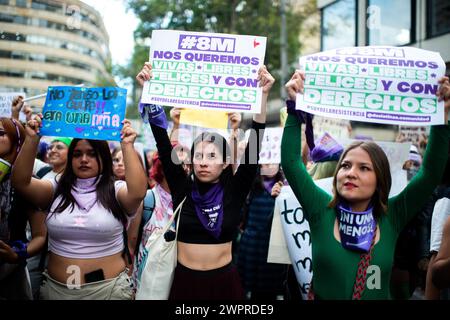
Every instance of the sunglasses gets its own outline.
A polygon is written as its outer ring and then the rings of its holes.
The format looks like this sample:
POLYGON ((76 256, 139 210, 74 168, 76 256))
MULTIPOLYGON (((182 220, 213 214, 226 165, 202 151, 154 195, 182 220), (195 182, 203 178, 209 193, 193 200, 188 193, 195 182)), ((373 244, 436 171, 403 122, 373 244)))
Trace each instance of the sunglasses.
POLYGON ((1 137, 7 134, 6 131, 2 130, 0 130, 0 137, 1 137))

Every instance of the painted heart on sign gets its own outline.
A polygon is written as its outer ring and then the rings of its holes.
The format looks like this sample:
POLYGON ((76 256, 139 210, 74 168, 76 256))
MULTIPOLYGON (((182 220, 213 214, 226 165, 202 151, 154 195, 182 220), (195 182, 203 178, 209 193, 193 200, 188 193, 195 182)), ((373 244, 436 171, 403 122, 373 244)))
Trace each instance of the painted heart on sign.
POLYGON ((80 127, 76 127, 75 129, 78 133, 82 133, 80 132, 84 131, 84 128, 80 127))
POLYGON ((253 43, 254 47, 255 49, 259 44, 260 46, 260 42, 257 42, 255 38, 253 43))
POLYGON ((59 128, 55 129, 55 132, 60 132, 61 130, 62 129, 59 128))
POLYGON ((100 131, 105 127, 101 126, 96 127, 99 129, 97 130, 101 130, 100 131))

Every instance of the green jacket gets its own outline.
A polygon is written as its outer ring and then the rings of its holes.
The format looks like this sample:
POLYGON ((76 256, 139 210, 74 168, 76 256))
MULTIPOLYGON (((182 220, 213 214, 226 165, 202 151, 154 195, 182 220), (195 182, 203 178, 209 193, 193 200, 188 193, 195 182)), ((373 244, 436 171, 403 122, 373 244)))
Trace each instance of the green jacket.
MULTIPOLYGON (((360 258, 360 253, 344 249, 334 236, 334 226, 336 218, 336 210, 328 207, 332 197, 317 186, 308 174, 301 160, 301 125, 295 116, 289 115, 284 128, 281 150, 281 162, 286 177, 293 191, 303 208, 310 225, 312 244, 313 278, 313 289, 317 299, 351 299, 358 265, 360 258)), ((442 178, 447 160, 450 128, 448 125, 432 126, 428 144, 421 169, 400 194, 389 199, 387 213, 379 219, 380 239, 374 247, 371 263, 368 269, 366 287, 363 294, 362 299, 389 299, 391 271, 396 243, 399 233, 425 203, 442 178)))

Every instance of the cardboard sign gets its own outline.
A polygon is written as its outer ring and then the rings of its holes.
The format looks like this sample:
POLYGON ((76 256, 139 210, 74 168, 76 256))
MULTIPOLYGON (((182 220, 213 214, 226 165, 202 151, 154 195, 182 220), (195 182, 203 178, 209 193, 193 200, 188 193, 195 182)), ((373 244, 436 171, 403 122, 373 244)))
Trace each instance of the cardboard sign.
POLYGON ((150 53, 150 60, 153 70, 153 78, 144 85, 141 101, 147 103, 186 108, 206 109, 238 112, 259 113, 261 108, 262 90, 258 85, 257 76, 258 69, 263 65, 266 46, 266 37, 165 30, 154 30, 152 34, 152 41, 150 53))
POLYGON ((300 58, 300 66, 305 72, 304 94, 298 94, 296 107, 310 113, 329 117, 375 123, 405 125, 431 125, 444 124, 444 106, 443 101, 439 102, 435 94, 439 88, 438 79, 445 75, 445 65, 439 53, 410 47, 394 47, 373 46, 365 47, 342 48, 305 56, 300 58))
POLYGON ((125 118, 126 102, 126 89, 114 87, 102 88, 85 88, 66 86, 60 86, 56 87, 49 87, 45 104, 43 110, 43 125, 41 131, 41 135, 70 137, 86 139, 105 140, 111 140, 120 141, 120 132, 123 126, 122 122, 125 118))

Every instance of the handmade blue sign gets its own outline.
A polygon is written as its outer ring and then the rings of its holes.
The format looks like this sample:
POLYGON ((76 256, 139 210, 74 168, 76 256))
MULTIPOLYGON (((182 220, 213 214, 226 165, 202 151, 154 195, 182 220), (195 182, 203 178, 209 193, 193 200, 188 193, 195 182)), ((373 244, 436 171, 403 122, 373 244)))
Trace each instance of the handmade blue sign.
POLYGON ((90 88, 67 86, 56 86, 48 88, 46 100, 43 109, 43 124, 41 130, 41 135, 50 136, 60 136, 87 139, 120 141, 120 132, 123 126, 122 122, 125 118, 126 102, 126 89, 116 87, 96 88, 90 88))

